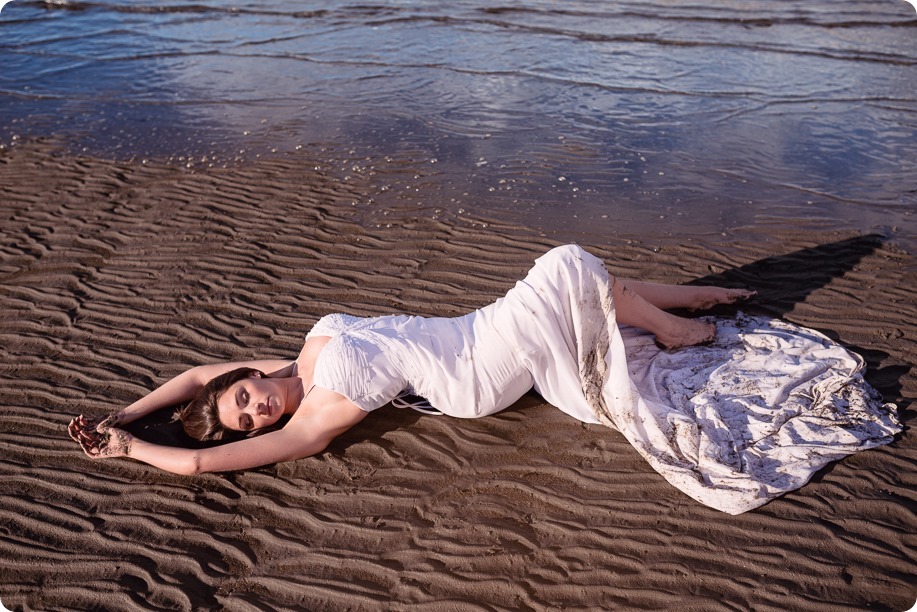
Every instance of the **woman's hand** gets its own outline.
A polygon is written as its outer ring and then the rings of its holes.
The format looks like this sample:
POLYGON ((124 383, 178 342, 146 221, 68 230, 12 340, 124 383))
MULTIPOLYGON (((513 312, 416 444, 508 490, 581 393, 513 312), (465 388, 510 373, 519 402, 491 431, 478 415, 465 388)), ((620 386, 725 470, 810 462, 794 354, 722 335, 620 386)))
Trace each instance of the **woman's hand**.
POLYGON ((103 432, 107 429, 120 426, 126 422, 126 418, 122 410, 107 417, 88 417, 81 415, 71 420, 68 428, 68 432, 71 437, 78 442, 81 441, 77 435, 80 431, 86 432, 91 431, 103 432))
POLYGON ((68 433, 73 440, 82 445, 84 442, 89 442, 97 436, 98 431, 98 427, 105 418, 99 417, 88 417, 80 415, 71 420, 68 426, 68 433))
POLYGON ((109 426, 119 422, 119 414, 105 418, 88 418, 82 415, 73 419, 68 427, 68 432, 71 437, 78 442, 86 455, 92 458, 107 458, 129 456, 130 450, 134 437, 126 431, 109 426))

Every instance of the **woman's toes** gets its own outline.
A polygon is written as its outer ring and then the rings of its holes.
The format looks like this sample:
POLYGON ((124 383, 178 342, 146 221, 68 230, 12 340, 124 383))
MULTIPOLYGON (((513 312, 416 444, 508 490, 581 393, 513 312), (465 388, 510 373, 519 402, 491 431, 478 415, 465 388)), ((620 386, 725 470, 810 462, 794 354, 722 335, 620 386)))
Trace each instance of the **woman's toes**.
POLYGON ((734 289, 729 291, 729 303, 734 303, 749 300, 757 296, 757 292, 752 290, 744 289, 734 289))
POLYGON ((746 301, 755 297, 757 292, 746 289, 733 289, 718 287, 708 287, 696 302, 690 310, 703 310, 712 308, 718 305, 731 304, 746 301))

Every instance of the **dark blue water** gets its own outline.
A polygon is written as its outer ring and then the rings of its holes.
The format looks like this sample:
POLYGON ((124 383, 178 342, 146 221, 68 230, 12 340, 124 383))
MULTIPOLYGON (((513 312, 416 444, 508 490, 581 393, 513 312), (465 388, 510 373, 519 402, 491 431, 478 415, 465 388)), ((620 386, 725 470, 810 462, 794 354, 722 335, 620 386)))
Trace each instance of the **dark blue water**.
POLYGON ((683 230, 721 236, 805 218, 816 228, 881 231, 904 244, 914 235, 917 206, 917 10, 902 0, 635 2, 332 1, 294 3, 266 0, 235 4, 224 1, 15 1, 0 13, 0 142, 6 148, 38 136, 50 136, 69 149, 101 157, 165 159, 193 168, 248 162, 258 156, 308 153, 325 159, 346 175, 359 175, 378 184, 377 206, 414 206, 416 199, 452 210, 492 211, 520 216, 532 224, 586 231, 677 236, 683 230), (390 177, 379 168, 403 167, 390 177))

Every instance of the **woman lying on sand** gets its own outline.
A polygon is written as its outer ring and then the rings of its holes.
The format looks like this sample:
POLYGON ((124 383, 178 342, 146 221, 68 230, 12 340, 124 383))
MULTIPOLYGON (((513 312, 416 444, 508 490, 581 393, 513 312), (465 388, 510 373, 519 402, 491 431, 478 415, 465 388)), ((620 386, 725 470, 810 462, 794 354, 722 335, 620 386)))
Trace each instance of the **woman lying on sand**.
MULTIPOLYGON (((801 329, 789 344, 807 355, 817 343, 824 376, 806 369, 805 386, 795 395, 826 393, 825 381, 844 384, 831 395, 869 416, 857 415, 855 432, 844 418, 830 424, 814 446, 811 439, 803 439, 806 457, 800 457, 795 439, 780 440, 788 419, 787 410, 806 416, 784 384, 773 409, 769 390, 737 408, 746 412, 770 411, 771 432, 765 448, 756 448, 747 431, 730 431, 731 403, 715 415, 683 404, 690 381, 659 395, 660 381, 646 379, 653 367, 639 360, 651 350, 656 360, 680 353, 679 348, 707 344, 720 362, 723 351, 746 354, 721 345, 715 322, 677 317, 661 309, 701 309, 751 298, 752 291, 714 287, 661 285, 611 278, 601 261, 576 246, 563 246, 540 257, 525 279, 494 303, 456 319, 395 316, 359 318, 338 314, 325 316, 312 328, 296 361, 277 359, 207 365, 190 369, 123 410, 105 418, 76 417, 69 425, 69 433, 91 458, 129 457, 178 474, 236 470, 307 457, 322 452, 333 439, 403 393, 424 397, 434 409, 451 416, 473 418, 498 413, 533 388, 549 402, 583 422, 608 424, 622 432, 645 458, 673 484, 703 503, 737 514, 804 483, 822 464, 854 451, 889 441, 898 424, 857 372, 863 363, 815 332, 801 329), (221 440, 236 432, 263 433, 211 448, 189 449, 157 445, 139 439, 119 428, 156 410, 193 400, 178 413, 186 433, 199 440, 221 440), (635 327, 654 334, 656 348, 641 334, 621 335, 635 327), (631 347, 642 370, 628 371, 631 347), (290 419, 282 428, 271 430, 285 414, 290 419), (830 348, 844 354, 825 355, 830 348), (777 456, 772 449, 790 451, 777 456)), ((827 404, 809 399, 809 410, 821 418, 827 404)), ((783 337, 787 323, 769 333, 783 337)), ((716 388, 711 396, 723 397, 723 388, 716 388)))

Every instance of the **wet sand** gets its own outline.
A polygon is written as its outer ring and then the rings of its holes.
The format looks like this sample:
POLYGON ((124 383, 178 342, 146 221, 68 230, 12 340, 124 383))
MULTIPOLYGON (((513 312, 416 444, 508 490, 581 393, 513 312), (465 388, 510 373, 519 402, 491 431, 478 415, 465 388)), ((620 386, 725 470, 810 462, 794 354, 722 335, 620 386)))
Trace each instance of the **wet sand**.
MULTIPOLYGON (((310 325, 328 311, 367 315, 397 312, 450 316, 486 304, 509 289, 537 255, 571 236, 561 227, 539 233, 516 221, 436 213, 435 207, 365 212, 373 186, 358 180, 342 181, 303 154, 251 163, 243 168, 186 170, 160 163, 116 162, 58 154, 49 144, 33 143, 0 152, 0 255, 1 357, 0 468, 4 494, 0 514, 0 598, 10 610, 104 609, 355 610, 695 609, 712 610, 906 610, 915 602, 917 447, 910 429, 917 386, 917 276, 913 260, 893 239, 809 227, 805 219, 775 225, 753 240, 686 234, 662 244, 651 236, 579 236, 581 244, 604 258, 613 274, 667 282, 718 282, 757 289, 761 295, 751 309, 816 328, 865 356, 869 381, 898 408, 907 429, 891 445, 851 456, 820 471, 809 485, 748 514, 732 517, 701 506, 669 485, 615 431, 574 421, 531 394, 501 415, 472 421, 428 416, 389 408, 378 411, 315 458, 243 472, 181 478, 127 459, 90 461, 66 435, 66 425, 76 413, 99 415, 120 408, 190 366, 221 360, 295 356, 310 325)), ((155 435, 141 423, 138 435, 155 435)))

